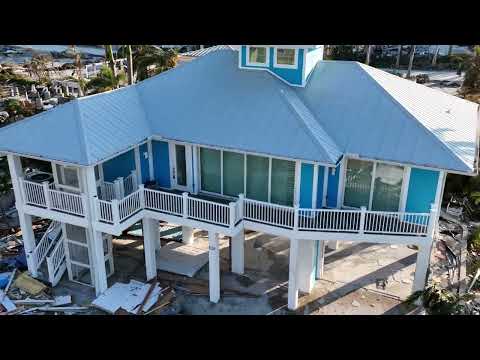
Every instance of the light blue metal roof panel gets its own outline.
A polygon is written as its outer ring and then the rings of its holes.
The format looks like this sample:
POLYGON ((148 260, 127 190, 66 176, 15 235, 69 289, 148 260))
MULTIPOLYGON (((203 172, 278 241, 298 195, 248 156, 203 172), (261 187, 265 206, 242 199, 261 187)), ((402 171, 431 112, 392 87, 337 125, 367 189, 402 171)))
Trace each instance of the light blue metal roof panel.
MULTIPOLYGON (((464 172, 473 172, 473 162, 467 163, 453 147, 447 146, 431 131, 423 126, 403 105, 397 101, 356 62, 324 61, 318 63, 305 88, 296 88, 297 93, 340 149, 347 154, 357 154, 362 157, 438 168, 464 172)), ((465 121, 469 123, 476 118, 476 113, 468 112, 457 118, 459 122, 465 121)), ((417 102, 421 102, 421 94, 417 90, 417 102)), ((475 126, 470 131, 475 134, 475 126)), ((476 146, 470 142, 470 146, 476 146)), ((416 96, 413 92, 412 97, 416 96)))
POLYGON ((308 160, 334 164, 332 157, 313 136, 295 110, 291 106, 282 92, 288 90, 288 85, 267 73, 262 71, 245 71, 238 68, 238 53, 233 51, 219 50, 193 62, 161 74, 138 84, 138 89, 154 134, 176 140, 291 158, 308 160))
POLYGON ((74 163, 83 164, 87 163, 87 158, 83 141, 79 133, 78 113, 74 102, 70 102, 36 115, 0 129, 0 151, 19 153, 29 156, 74 163))
POLYGON ((113 91, 79 99, 77 103, 81 120, 83 135, 85 141, 87 157, 90 164, 97 162, 125 150, 131 146, 140 142, 150 136, 150 129, 141 103, 135 86, 130 86, 113 91))

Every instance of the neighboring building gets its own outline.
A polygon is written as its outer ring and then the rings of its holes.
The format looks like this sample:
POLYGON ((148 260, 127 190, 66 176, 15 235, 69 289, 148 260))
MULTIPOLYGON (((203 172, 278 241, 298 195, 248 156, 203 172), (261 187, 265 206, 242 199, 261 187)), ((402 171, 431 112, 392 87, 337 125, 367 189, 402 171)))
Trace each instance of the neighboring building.
POLYGON ((202 46, 200 49, 178 54, 178 64, 182 64, 188 62, 197 58, 208 54, 215 51, 222 50, 233 50, 235 49, 233 45, 217 45, 209 47, 206 48, 202 46))
POLYGON ((244 229, 253 230, 290 238, 289 309, 297 308, 299 291, 308 292, 322 275, 325 243, 343 241, 418 245, 418 254, 413 290, 424 289, 433 237, 447 173, 477 175, 479 106, 357 62, 323 60, 323 45, 242 45, 233 49, 217 50, 180 67, 165 72, 132 86, 75 100, 0 130, 0 151, 8 155, 29 269, 34 277, 42 260, 48 256, 53 282, 66 267, 70 280, 83 281, 84 275, 99 294, 107 289, 107 277, 114 272, 111 239, 142 219, 147 279, 156 277, 156 250, 159 246, 159 220, 183 225, 183 242, 192 242, 192 228, 207 230, 209 235, 209 257, 210 301, 217 302, 220 297, 219 233, 231 237, 232 271, 241 274, 244 270, 244 229), (39 158, 52 163, 54 184, 25 181, 21 157, 39 158), (48 253, 44 244, 33 239, 32 215, 54 220, 60 239, 48 253))

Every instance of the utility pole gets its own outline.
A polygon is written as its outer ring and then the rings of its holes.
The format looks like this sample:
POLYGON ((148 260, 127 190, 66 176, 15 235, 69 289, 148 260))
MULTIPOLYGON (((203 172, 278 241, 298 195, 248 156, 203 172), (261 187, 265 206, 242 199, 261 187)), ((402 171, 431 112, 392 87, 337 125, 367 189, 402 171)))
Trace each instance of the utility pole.
POLYGON ((75 45, 72 45, 73 52, 75 53, 75 61, 77 69, 77 75, 79 83, 79 97, 80 97, 84 96, 82 86, 83 82, 83 78, 81 60, 80 54, 81 53, 77 52, 75 45))
POLYGON ((411 75, 411 71, 412 69, 415 52, 416 45, 411 45, 410 56, 408 69, 407 73, 406 78, 409 79, 411 75))
POLYGON ((438 56, 440 48, 440 47, 438 44, 435 49, 434 54, 432 61, 432 66, 436 66, 438 56))
POLYGON ((367 45, 367 51, 366 60, 366 64, 368 65, 370 64, 370 60, 372 48, 372 45, 367 45))
POLYGON ((128 84, 131 85, 133 84, 133 67, 132 52, 131 45, 127 45, 127 60, 128 84))
POLYGON ((402 45, 399 45, 398 47, 398 51, 396 61, 396 68, 399 69, 400 65, 400 61, 402 49, 402 45))

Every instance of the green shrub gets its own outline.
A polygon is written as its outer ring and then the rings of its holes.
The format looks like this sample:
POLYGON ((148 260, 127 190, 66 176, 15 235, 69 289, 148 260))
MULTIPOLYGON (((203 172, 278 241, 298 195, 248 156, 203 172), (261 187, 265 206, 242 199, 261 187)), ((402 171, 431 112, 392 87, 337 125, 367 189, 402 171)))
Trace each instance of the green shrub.
POLYGON ((470 251, 479 252, 480 252, 480 228, 477 228, 472 234, 468 242, 468 248, 470 251))

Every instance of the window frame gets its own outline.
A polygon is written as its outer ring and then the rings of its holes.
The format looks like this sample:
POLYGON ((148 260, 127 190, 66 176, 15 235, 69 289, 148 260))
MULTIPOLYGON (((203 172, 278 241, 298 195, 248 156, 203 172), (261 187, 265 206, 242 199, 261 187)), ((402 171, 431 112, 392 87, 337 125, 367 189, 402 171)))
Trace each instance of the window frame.
POLYGON ((295 173, 294 190, 292 202, 295 205, 297 198, 296 192, 298 187, 300 186, 299 179, 297 175, 297 160, 280 157, 274 157, 262 154, 240 151, 209 146, 199 145, 196 150, 198 159, 197 166, 198 175, 199 193, 221 198, 230 199, 236 201, 238 197, 224 194, 224 189, 223 182, 224 178, 223 169, 223 153, 224 151, 243 155, 243 164, 244 168, 243 175, 244 177, 243 186, 244 184, 243 193, 246 197, 247 185, 247 155, 260 156, 268 159, 268 198, 267 202, 271 204, 271 192, 272 170, 272 160, 275 159, 289 161, 295 164, 295 173), (220 151, 221 167, 221 174, 220 178, 221 184, 221 193, 216 193, 207 191, 202 188, 201 173, 202 175, 201 162, 201 154, 200 149, 203 148, 220 151))
POLYGON ((56 163, 55 165, 55 169, 57 180, 56 186, 63 189, 72 191, 77 192, 81 192, 81 185, 80 172, 78 167, 56 163), (65 179, 65 168, 71 169, 75 170, 78 182, 78 187, 76 187, 69 185, 63 184, 63 183, 65 179), (60 172, 58 172, 58 169, 60 169, 60 172))
POLYGON ((297 69, 298 67, 298 59, 299 53, 298 48, 282 47, 274 47, 274 67, 279 68, 293 69, 297 69), (279 64, 277 60, 277 54, 278 50, 282 50, 283 49, 287 49, 294 50, 294 63, 292 64, 279 64))
MULTIPOLYGON (((405 203, 405 196, 406 198, 409 182, 409 177, 410 167, 406 165, 397 163, 393 163, 386 161, 381 161, 369 160, 361 158, 352 158, 352 160, 358 160, 373 163, 372 174, 369 197, 369 202, 366 208, 370 212, 372 208, 375 179, 376 177, 377 164, 387 165, 392 166, 398 166, 403 168, 402 184, 400 193, 400 197, 397 212, 401 212, 404 211, 405 203)), ((344 165, 343 174, 342 198, 341 207, 347 209, 353 209, 357 210, 358 208, 345 205, 345 196, 346 178, 348 166, 348 162, 349 158, 347 158, 344 165)), ((387 210, 382 212, 388 212, 387 210)))
POLYGON ((269 47, 264 45, 247 45, 246 48, 246 65, 249 66, 255 66, 259 67, 260 66, 264 67, 268 67, 270 62, 270 54, 269 47), (250 59, 250 53, 251 47, 258 48, 265 48, 266 52, 266 60, 264 63, 258 62, 251 62, 250 59))

